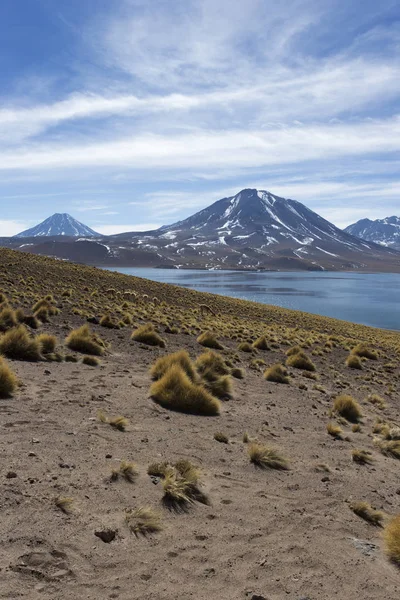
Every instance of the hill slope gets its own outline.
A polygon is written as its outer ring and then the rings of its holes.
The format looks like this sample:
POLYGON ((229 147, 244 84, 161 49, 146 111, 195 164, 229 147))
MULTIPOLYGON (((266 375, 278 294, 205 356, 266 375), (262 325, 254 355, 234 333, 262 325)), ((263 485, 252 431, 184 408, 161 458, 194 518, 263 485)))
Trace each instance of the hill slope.
POLYGON ((0 287, 11 305, 29 314, 37 301, 47 296, 51 314, 31 336, 45 332, 56 336, 56 353, 37 362, 5 359, 22 384, 11 397, 1 399, 0 423, 3 472, 0 483, 2 533, 2 596, 51 600, 115 598, 129 600, 134 596, 145 600, 208 599, 235 600, 274 598, 329 600, 395 600, 398 596, 398 569, 385 557, 381 531, 350 510, 352 501, 365 501, 386 513, 385 522, 398 511, 398 461, 378 448, 385 440, 375 427, 378 418, 390 424, 399 423, 400 334, 189 290, 0 248, 0 287), (208 350, 195 341, 200 331, 211 330, 224 347, 218 353, 229 373, 232 367, 243 369, 243 379, 232 379, 231 400, 223 400, 219 417, 206 417, 163 409, 150 398, 150 367, 158 358, 185 349, 192 360, 208 350), (163 478, 146 473, 150 464, 166 461, 173 464, 184 458, 201 467, 201 489, 208 503, 172 504, 163 500, 163 478), (82 363, 83 354, 68 348, 65 339, 72 330, 89 322, 92 331, 106 343, 97 369, 82 363), (265 380, 262 372, 273 364, 286 362, 288 348, 300 344, 316 366, 310 380, 301 369, 288 366, 289 384, 284 385, 265 380), (289 470, 260 469, 251 464, 243 432, 287 457, 289 470), (163 531, 135 536, 128 526, 129 511, 149 506, 159 513, 163 531), (335 398, 344 392, 358 399, 363 415, 360 430, 331 412, 335 398), (132 330, 151 321, 167 345, 163 348, 131 341, 132 330), (355 371, 344 365, 350 349, 363 340, 376 355, 376 360, 363 360, 362 369, 355 371), (269 349, 243 352, 237 344, 254 340, 265 335, 269 349), (367 451, 372 464, 360 464, 351 459, 354 448, 367 451), (136 474, 131 482, 121 472, 121 461, 133 462, 136 474), (129 419, 123 432, 106 421, 117 414, 129 419), (326 425, 333 420, 344 432, 336 439, 327 433, 326 425), (372 392, 383 397, 380 405, 367 400, 372 392), (225 433, 228 443, 220 443, 214 437, 217 432, 225 433), (71 506, 60 504, 61 499, 72 498, 71 506), (106 328, 98 320, 107 313, 106 328))

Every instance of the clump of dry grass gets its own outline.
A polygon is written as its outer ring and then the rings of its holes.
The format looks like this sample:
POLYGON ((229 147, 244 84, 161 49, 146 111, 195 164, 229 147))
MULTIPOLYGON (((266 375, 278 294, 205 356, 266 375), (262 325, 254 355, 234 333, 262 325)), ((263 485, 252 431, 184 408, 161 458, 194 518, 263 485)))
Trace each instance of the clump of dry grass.
POLYGON ((357 355, 353 354, 350 354, 347 358, 345 362, 346 366, 350 368, 355 369, 361 370, 362 368, 362 363, 360 359, 357 355))
POLYGON ((335 438, 340 439, 342 438, 343 432, 343 431, 340 426, 332 422, 329 422, 326 427, 328 434, 335 438))
POLYGON ((104 347, 101 343, 101 341, 96 335, 92 333, 88 325, 86 324, 77 329, 73 330, 66 339, 66 345, 72 350, 86 354, 101 356, 104 352, 104 347))
POLYGON ((388 556, 396 565, 400 567, 400 514, 399 514, 388 522, 384 529, 383 536, 385 547, 385 551, 388 556))
POLYGON ((216 432, 214 435, 214 439, 219 442, 222 443, 227 444, 229 443, 229 439, 227 435, 222 432, 216 432))
POLYGON ((291 354, 286 361, 287 366, 296 368, 301 369, 304 371, 308 371, 312 372, 316 370, 314 363, 311 360, 311 359, 302 351, 295 354, 291 354))
POLYGON ((112 471, 111 478, 114 482, 121 477, 132 484, 138 476, 138 472, 135 464, 131 462, 123 461, 120 464, 119 468, 112 471))
POLYGON ((0 353, 9 358, 20 360, 37 361, 41 359, 42 357, 40 349, 40 345, 36 339, 31 337, 23 324, 7 331, 0 339, 0 353))
POLYGON ((82 363, 88 366, 95 367, 99 366, 101 364, 100 363, 99 359, 93 356, 85 355, 82 359, 82 363))
POLYGON ((54 499, 54 503, 56 507, 64 513, 66 514, 70 514, 73 510, 73 505, 74 499, 71 497, 58 496, 54 499))
POLYGON ((49 354, 54 353, 57 343, 57 339, 54 335, 43 333, 35 337, 40 346, 42 354, 49 354))
POLYGON ((361 427, 360 424, 357 423, 352 425, 352 432, 354 433, 359 432, 361 431, 361 427))
POLYGON ((370 394, 367 399, 370 403, 376 406, 381 410, 384 410, 387 406, 387 405, 384 399, 379 395, 375 393, 374 394, 370 394))
POLYGON ((400 460, 400 440, 395 440, 385 441, 379 440, 376 442, 382 453, 386 455, 400 460))
POLYGON ((334 400, 333 410, 339 414, 348 421, 353 422, 358 422, 362 416, 361 408, 357 401, 353 397, 349 395, 340 395, 334 400))
POLYGON ((249 353, 253 352, 254 348, 249 342, 241 342, 238 346, 238 350, 244 352, 249 353))
POLYGON ((223 358, 217 353, 209 350, 198 357, 195 364, 198 372, 203 381, 203 383, 207 390, 213 395, 222 399, 229 399, 232 394, 232 382, 230 377, 228 374, 230 371, 223 358))
POLYGON ((265 336, 262 336, 258 338, 253 342, 253 348, 260 350, 267 351, 271 349, 265 336))
POLYGON ((152 533, 156 533, 162 531, 163 527, 161 523, 161 518, 159 514, 150 507, 143 507, 133 510, 126 510, 125 521, 131 532, 137 536, 141 535, 145 536, 152 533))
POLYGON ((186 350, 182 350, 172 354, 159 358, 150 369, 150 374, 154 380, 158 380, 165 375, 165 374, 173 365, 177 365, 184 370, 187 375, 192 381, 196 381, 198 379, 196 370, 186 350))
POLYGON ((0 312, 0 332, 4 332, 18 325, 18 320, 16 312, 12 308, 5 306, 0 312))
POLYGON ((352 452, 352 460, 357 463, 360 464, 371 464, 373 463, 373 459, 371 453, 371 452, 364 450, 357 449, 353 449, 352 452))
POLYGON ((370 360, 378 360, 378 356, 376 352, 370 349, 367 344, 363 342, 358 344, 352 349, 351 353, 357 356, 366 358, 370 360))
POLYGON ((105 415, 104 411, 98 411, 98 418, 100 422, 109 424, 114 428, 120 431, 125 431, 127 426, 129 423, 128 419, 122 416, 109 417, 105 415))
POLYGON ((103 327, 111 329, 118 329, 118 326, 112 318, 110 314, 106 314, 101 317, 99 324, 103 327))
POLYGON ((218 415, 220 411, 220 404, 217 398, 213 396, 202 386, 193 382, 182 368, 177 364, 173 364, 169 370, 157 381, 151 386, 150 395, 155 402, 168 409, 195 414, 209 416, 218 415))
POLYGON ((285 354, 289 357, 303 352, 303 350, 300 346, 296 345, 296 346, 291 347, 287 350, 285 354))
POLYGON ((243 369, 238 367, 233 367, 231 370, 231 374, 234 378, 239 379, 244 379, 245 374, 243 369))
POLYGON ((268 368, 264 373, 264 378, 268 381, 285 384, 289 384, 289 379, 287 369, 281 364, 275 364, 268 368))
POLYGON ((209 331, 205 331, 198 336, 197 341, 199 344, 203 346, 208 348, 221 350, 223 349, 223 345, 218 341, 213 333, 209 331))
POLYGON ((382 526, 382 522, 385 516, 385 514, 381 511, 376 510, 372 508, 370 504, 366 502, 354 502, 349 505, 351 510, 358 516, 363 519, 375 526, 382 526))
POLYGON ((148 475, 155 477, 165 477, 165 475, 167 471, 169 466, 168 462, 164 461, 164 462, 150 464, 147 470, 148 475))
POLYGON ((272 469, 285 470, 289 469, 287 459, 285 458, 273 447, 253 442, 248 447, 248 452, 251 462, 258 467, 265 469, 268 468, 272 469))
POLYGON ((184 505, 190 504, 196 501, 200 502, 204 504, 209 504, 208 497, 200 490, 200 480, 201 472, 199 468, 194 465, 187 459, 181 459, 173 465, 169 465, 164 473, 163 480, 164 502, 171 507, 178 507, 184 505))
POLYGON ((146 345, 157 346, 162 348, 166 348, 166 343, 156 331, 154 325, 150 322, 139 327, 132 333, 131 338, 134 341, 142 343, 146 345))
POLYGON ((18 386, 18 379, 4 360, 0 356, 0 398, 6 398, 10 396, 14 393, 18 386))

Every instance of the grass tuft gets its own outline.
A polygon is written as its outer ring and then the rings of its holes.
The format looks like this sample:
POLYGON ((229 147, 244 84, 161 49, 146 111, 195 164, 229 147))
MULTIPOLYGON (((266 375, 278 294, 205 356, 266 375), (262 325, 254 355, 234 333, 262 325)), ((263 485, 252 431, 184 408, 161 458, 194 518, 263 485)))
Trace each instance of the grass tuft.
POLYGON ((268 368, 264 373, 264 378, 268 381, 285 384, 289 384, 289 379, 288 375, 287 370, 283 365, 279 364, 275 364, 268 368))
POLYGON ((162 527, 160 515, 150 507, 141 507, 141 508, 126 511, 125 520, 131 532, 137 536, 141 535, 146 536, 152 533, 156 533, 162 531, 163 527, 162 527))
POLYGON ((316 370, 314 363, 311 360, 303 351, 296 354, 291 354, 286 361, 287 366, 296 368, 301 369, 304 371, 308 371, 312 372, 316 370))
POLYGON ((358 516, 371 524, 375 526, 382 526, 382 522, 385 516, 385 514, 381 511, 376 510, 372 508, 370 504, 366 502, 356 502, 349 505, 351 510, 358 516))
POLYGON ((14 393, 18 386, 18 380, 17 378, 5 361, 3 361, 0 356, 0 398, 8 398, 14 393))
POLYGON ((248 447, 248 452, 251 462, 257 466, 264 469, 268 468, 272 469, 285 470, 289 469, 287 459, 280 455, 278 451, 272 447, 253 442, 248 447))
POLYGON ((333 437, 339 439, 341 439, 343 434, 343 429, 342 431, 341 427, 334 423, 330 422, 329 422, 326 427, 328 433, 333 437))
POLYGON ((222 443, 227 444, 229 443, 229 439, 227 435, 222 432, 216 432, 214 435, 214 439, 219 442, 222 443))
POLYGON ((175 364, 164 374, 164 376, 153 384, 150 389, 150 395, 155 402, 168 409, 199 415, 211 416, 220 414, 220 403, 217 398, 213 397, 205 388, 192 382, 184 370, 179 365, 175 364))
POLYGON ((159 358, 150 369, 151 376, 154 380, 158 380, 163 377, 168 370, 174 365, 179 365, 193 382, 197 380, 197 375, 196 370, 186 350, 182 350, 172 354, 159 358))
POLYGON ((73 508, 73 499, 74 498, 70 497, 59 496, 54 499, 54 503, 56 507, 66 514, 70 514, 72 512, 73 508))
POLYGON ((223 350, 223 346, 210 331, 205 331, 198 336, 197 341, 200 345, 213 349, 223 350))
POLYGON ((87 324, 79 328, 72 331, 66 339, 66 345, 72 350, 86 354, 101 356, 104 352, 104 347, 100 344, 100 340, 92 332, 87 324))
POLYGON ((152 323, 148 323, 139 327, 132 333, 131 338, 133 341, 140 342, 147 345, 154 346, 158 346, 162 348, 166 348, 166 343, 156 331, 152 323))
POLYGON ((373 463, 373 459, 371 453, 368 451, 357 449, 353 449, 352 452, 352 460, 357 463, 362 465, 367 464, 371 464, 373 463))
POLYGON ((339 414, 349 422, 358 422, 362 416, 361 408, 357 401, 353 397, 349 395, 340 395, 334 400, 333 410, 339 414))
POLYGON ((400 567, 400 514, 395 517, 391 519, 384 529, 383 536, 385 547, 386 553, 391 560, 400 567))
POLYGON ((31 337, 26 329, 23 325, 17 327, 9 330, 0 338, 0 353, 9 358, 20 360, 37 361, 42 359, 40 345, 37 339, 31 337))

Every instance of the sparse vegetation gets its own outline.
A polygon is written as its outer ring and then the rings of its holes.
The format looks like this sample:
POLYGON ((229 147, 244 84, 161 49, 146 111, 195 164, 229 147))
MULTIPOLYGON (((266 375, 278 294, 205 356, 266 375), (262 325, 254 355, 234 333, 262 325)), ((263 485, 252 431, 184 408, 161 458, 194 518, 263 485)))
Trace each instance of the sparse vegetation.
POLYGON ((0 339, 0 353, 9 358, 19 360, 36 361, 41 360, 42 356, 39 342, 34 338, 31 337, 26 329, 23 325, 7 330, 0 339))
POLYGON ((229 439, 227 435, 222 432, 216 432, 214 435, 214 439, 219 442, 222 443, 227 444, 229 443, 229 439))
POLYGON ((213 397, 203 386, 192 382, 186 373, 178 364, 173 364, 163 377, 151 385, 150 395, 156 402, 165 408, 194 414, 210 416, 219 414, 220 410, 220 404, 217 398, 213 397))
POLYGON ((205 347, 213 349, 222 350, 223 346, 210 331, 206 331, 204 332, 198 336, 197 341, 199 344, 205 347))
POLYGON ((333 410, 348 421, 353 422, 357 422, 361 419, 362 415, 361 408, 357 401, 353 397, 349 395, 340 395, 334 400, 333 410))
POLYGON ((141 326, 135 330, 132 334, 131 338, 133 341, 140 342, 147 345, 152 346, 158 346, 162 348, 166 348, 166 343, 156 331, 152 323, 148 323, 141 326))
POLYGON ((385 548, 386 553, 391 560, 398 566, 400 566, 400 514, 399 514, 388 522, 384 529, 383 536, 385 548))
POLYGON ((161 522, 161 518, 159 514, 150 507, 141 507, 141 508, 126 511, 125 520, 131 532, 137 536, 141 535, 146 537, 148 534, 160 532, 163 528, 161 522))
POLYGON ((375 526, 382 526, 382 522, 385 516, 383 512, 373 509, 371 505, 366 502, 356 502, 350 504, 351 510, 358 516, 371 524, 375 526))
POLYGON ((6 398, 12 395, 16 390, 18 386, 18 379, 12 371, 6 362, 0 357, 0 398, 6 398))
POLYGON ((248 447, 248 452, 251 462, 258 467, 265 469, 268 468, 273 469, 284 470, 288 469, 288 461, 273 447, 252 442, 248 447))
POLYGON ((99 359, 94 356, 85 355, 82 359, 82 363, 89 366, 94 367, 100 366, 99 365, 100 363, 99 359))
POLYGON ((350 354, 347 358, 345 363, 347 367, 354 369, 362 370, 362 363, 360 359, 357 355, 353 354, 350 354))
POLYGON ((38 335, 36 339, 40 346, 41 352, 46 355, 47 354, 55 353, 55 349, 57 344, 57 339, 54 335, 43 333, 38 335))
POLYGON ((341 439, 343 435, 343 431, 341 427, 335 423, 329 422, 326 427, 329 434, 330 435, 335 438, 341 439))
POLYGON ((103 355, 104 351, 104 347, 98 337, 92 333, 88 325, 83 325, 83 326, 71 332, 66 339, 66 344, 70 349, 81 353, 99 356, 103 355))
POLYGON ((352 460, 357 463, 360 464, 364 465, 365 464, 369 464, 373 463, 373 459, 371 453, 371 452, 364 450, 357 449, 353 449, 352 454, 352 460))
POLYGON ((300 352, 296 354, 291 354, 286 361, 286 366, 292 367, 306 371, 310 371, 312 372, 316 370, 314 363, 311 360, 304 352, 300 352))
POLYGON ((73 504, 74 500, 72 497, 58 496, 54 499, 54 503, 56 507, 64 513, 66 514, 70 514, 73 510, 73 504))
POLYGON ((289 384, 289 379, 287 369, 283 365, 279 364, 275 364, 270 367, 266 370, 264 374, 264 378, 268 381, 285 384, 289 384))

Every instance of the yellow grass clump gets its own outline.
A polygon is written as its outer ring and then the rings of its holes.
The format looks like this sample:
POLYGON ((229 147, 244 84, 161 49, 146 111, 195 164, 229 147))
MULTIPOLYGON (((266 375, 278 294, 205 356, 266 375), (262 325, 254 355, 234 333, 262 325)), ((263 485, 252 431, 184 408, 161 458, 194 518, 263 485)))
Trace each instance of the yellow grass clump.
POLYGON ((223 345, 217 340, 215 336, 212 332, 208 331, 205 331, 198 336, 197 341, 200 345, 213 349, 219 349, 219 350, 223 349, 223 345))
POLYGON ((334 400, 333 410, 339 414, 349 422, 358 422, 362 416, 361 408, 357 401, 353 397, 349 395, 340 395, 334 400))
POLYGON ((43 333, 35 337, 40 346, 42 354, 49 354, 54 353, 57 343, 57 339, 54 335, 43 333))
POLYGON ((366 502, 354 502, 349 505, 351 510, 358 516, 363 519, 375 526, 382 526, 382 522, 385 516, 383 512, 373 509, 370 504, 366 502))
POLYGON ((262 336, 258 338, 253 342, 253 348, 266 351, 270 350, 270 346, 269 345, 266 337, 264 336, 262 336))
POLYGON ((10 396, 14 393, 18 386, 18 379, 4 360, 0 358, 0 398, 6 398, 10 396))
POLYGON ((162 348, 166 348, 166 343, 156 331, 154 325, 150 322, 139 327, 132 333, 131 338, 133 341, 140 342, 146 345, 154 346, 158 346, 162 348))
POLYGON ((268 468, 273 469, 284 470, 288 470, 288 461, 275 449, 273 447, 253 442, 248 445, 248 452, 251 462, 258 467, 265 469, 268 468))
POLYGON ((357 355, 353 354, 350 354, 347 358, 345 362, 346 366, 350 368, 355 369, 361 370, 362 368, 362 364, 360 359, 357 355))
POLYGON ((314 363, 311 360, 303 351, 297 353, 289 355, 288 359, 286 361, 287 366, 296 368, 301 369, 304 371, 308 371, 312 372, 316 370, 314 363))
POLYGON ((82 359, 82 363, 88 366, 95 367, 99 366, 100 364, 100 362, 98 358, 94 356, 85 355, 82 359))
POLYGON ((153 383, 150 389, 150 395, 153 400, 165 408, 188 413, 209 416, 218 415, 220 412, 220 402, 214 397, 202 386, 193 382, 182 368, 177 364, 173 364, 169 370, 157 381, 153 383))
POLYGON ((26 329, 23 325, 11 329, 4 333, 0 339, 0 353, 7 357, 12 359, 32 361, 37 361, 42 358, 40 345, 36 339, 31 337, 26 329))
POLYGON ((334 423, 330 422, 329 422, 326 427, 327 431, 332 437, 340 439, 342 437, 343 431, 340 426, 334 423))
POLYGON ((137 536, 141 535, 146 536, 152 533, 157 533, 163 529, 160 515, 150 507, 141 507, 141 508, 126 511, 125 520, 131 532, 137 536))
POLYGON ((16 312, 12 309, 8 307, 4 307, 0 312, 0 332, 6 331, 18 325, 18 320, 16 312))
POLYGON ((370 360, 378 360, 378 356, 376 352, 370 349, 366 343, 359 343, 352 349, 351 353, 357 356, 366 358, 370 360))
POLYGON ((150 374, 154 380, 158 380, 165 375, 166 372, 174 365, 179 365, 185 372, 192 381, 196 381, 197 377, 196 370, 191 360, 187 351, 182 350, 172 354, 159 358, 150 369, 150 374))
POLYGON ((79 328, 72 331, 66 339, 66 345, 72 350, 86 354, 101 356, 104 352, 104 346, 100 342, 99 338, 94 334, 93 334, 88 325, 84 325, 79 328))
POLYGON ((373 459, 371 453, 368 451, 363 450, 359 449, 353 449, 352 452, 352 460, 357 463, 360 464, 369 464, 373 463, 373 459))
POLYGON ((385 548, 386 553, 391 560, 400 567, 400 513, 388 522, 384 529, 383 536, 385 548))
POLYGON ((289 384, 289 379, 287 369, 281 364, 275 364, 268 368, 264 373, 264 378, 268 381, 285 384, 289 384))

